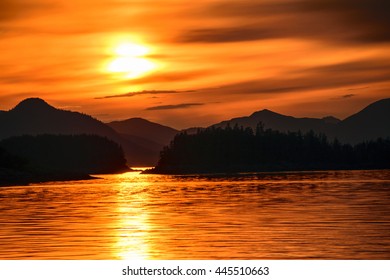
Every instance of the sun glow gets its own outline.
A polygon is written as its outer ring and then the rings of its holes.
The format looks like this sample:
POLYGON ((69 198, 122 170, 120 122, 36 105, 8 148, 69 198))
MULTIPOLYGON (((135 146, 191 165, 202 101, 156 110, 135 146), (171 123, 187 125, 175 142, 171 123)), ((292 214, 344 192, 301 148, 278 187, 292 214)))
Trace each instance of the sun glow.
POLYGON ((156 68, 156 64, 151 60, 146 57, 150 51, 146 46, 138 44, 130 43, 121 43, 115 48, 114 52, 115 58, 108 64, 107 70, 112 73, 117 73, 124 74, 124 77, 129 79, 136 78, 146 75, 149 72, 156 68))

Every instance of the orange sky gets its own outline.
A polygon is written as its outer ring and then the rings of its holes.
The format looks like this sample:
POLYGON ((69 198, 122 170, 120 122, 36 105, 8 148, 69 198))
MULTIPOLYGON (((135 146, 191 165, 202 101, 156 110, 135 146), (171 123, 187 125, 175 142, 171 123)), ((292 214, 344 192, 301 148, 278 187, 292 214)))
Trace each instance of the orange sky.
POLYGON ((266 108, 285 114, 299 116, 322 117, 328 115, 344 118, 376 100, 390 97, 390 5, 387 0, 199 0, 193 2, 178 0, 1 0, 0 5, 0 110, 8 110, 27 97, 40 97, 56 107, 87 113, 105 121, 141 117, 177 128, 204 126, 266 108), (117 51, 124 44, 135 44, 148 51, 129 58, 126 51, 117 51), (149 65, 148 71, 142 72, 144 65, 149 65), (137 73, 130 76, 126 68, 137 73))

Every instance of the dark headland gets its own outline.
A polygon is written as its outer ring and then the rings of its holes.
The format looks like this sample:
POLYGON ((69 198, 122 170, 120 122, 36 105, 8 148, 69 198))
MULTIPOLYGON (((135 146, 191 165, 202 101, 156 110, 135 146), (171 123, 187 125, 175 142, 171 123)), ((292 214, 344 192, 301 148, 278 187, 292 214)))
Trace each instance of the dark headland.
POLYGON ((31 183, 54 181, 83 180, 92 178, 89 174, 98 174, 117 173, 129 171, 121 147, 117 144, 109 139, 94 135, 27 135, 8 138, 0 142, 0 185, 25 185, 31 183))
POLYGON ((169 145, 163 149, 157 166, 145 173, 174 174, 249 172, 327 170, 382 169, 390 169, 390 103, 390 99, 383 99, 368 106, 361 111, 341 121, 332 117, 320 119, 300 118, 285 116, 266 110, 257 112, 248 117, 235 118, 229 121, 225 121, 204 129, 185 131, 177 135, 169 145))

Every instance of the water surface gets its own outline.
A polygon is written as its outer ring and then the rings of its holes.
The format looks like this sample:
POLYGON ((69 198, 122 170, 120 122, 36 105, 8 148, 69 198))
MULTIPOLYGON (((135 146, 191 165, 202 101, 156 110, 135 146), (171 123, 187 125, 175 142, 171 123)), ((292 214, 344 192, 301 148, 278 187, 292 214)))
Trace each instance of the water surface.
POLYGON ((38 185, 0 188, 0 259, 390 259, 390 170, 384 171, 343 171, 239 174, 232 176, 221 175, 189 176, 145 175, 137 173, 129 173, 118 175, 105 175, 95 180, 49 183, 38 185))

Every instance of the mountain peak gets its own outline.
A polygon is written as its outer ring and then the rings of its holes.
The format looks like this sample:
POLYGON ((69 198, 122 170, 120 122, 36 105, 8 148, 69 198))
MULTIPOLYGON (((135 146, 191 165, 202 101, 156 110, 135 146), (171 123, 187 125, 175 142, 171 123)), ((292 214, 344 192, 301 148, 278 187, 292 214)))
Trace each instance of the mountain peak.
POLYGON ((16 106, 11 110, 14 111, 26 111, 37 110, 41 110, 56 109, 50 105, 42 99, 40 98, 29 98, 22 101, 16 106))
POLYGON ((268 109, 264 109, 256 112, 254 113, 276 113, 268 109))
POLYGON ((253 113, 250 117, 263 116, 281 116, 281 114, 279 114, 270 110, 266 109, 264 109, 253 113))
POLYGON ((137 117, 133 117, 135 118, 130 118, 122 121, 118 121, 116 122, 132 123, 136 123, 145 124, 145 123, 147 124, 152 123, 152 122, 143 118, 137 117))

